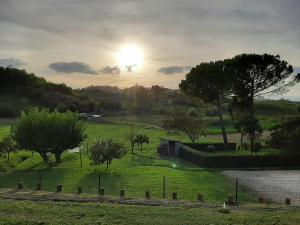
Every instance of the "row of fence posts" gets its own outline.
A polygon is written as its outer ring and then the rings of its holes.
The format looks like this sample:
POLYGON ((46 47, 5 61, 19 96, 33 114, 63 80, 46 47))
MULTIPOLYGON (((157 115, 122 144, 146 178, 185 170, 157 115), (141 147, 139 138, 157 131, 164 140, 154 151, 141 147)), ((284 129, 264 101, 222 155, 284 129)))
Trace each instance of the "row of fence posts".
MULTIPOLYGON (((238 203, 238 191, 239 183, 238 178, 236 178, 235 183, 235 200, 232 195, 228 196, 228 198, 226 202, 226 204, 231 205, 237 205, 238 203)), ((98 195, 100 196, 104 196, 104 189, 101 185, 101 175, 98 175, 98 195)), ((37 192, 42 190, 42 174, 39 174, 38 181, 36 184, 36 188, 37 192)), ((166 178, 164 175, 163 177, 162 194, 162 198, 166 198, 166 178)), ((63 188, 62 184, 58 184, 57 186, 56 184, 56 192, 62 192, 63 188)), ((200 192, 197 195, 197 201, 202 202, 203 202, 203 196, 200 192)), ((150 199, 150 191, 146 189, 145 193, 145 197, 146 199, 150 199)), ((125 191, 124 189, 120 189, 120 197, 123 198, 125 197, 125 191)), ((177 200, 178 196, 177 197, 177 192, 172 192, 172 198, 173 200, 177 200)), ((17 186, 17 189, 23 189, 23 183, 24 182, 20 181, 17 186)), ((291 204, 291 199, 287 198, 286 197, 285 202, 286 206, 291 204)), ((263 197, 259 197, 258 202, 260 203, 264 203, 266 202, 264 198, 263 197)), ((77 193, 81 194, 83 190, 81 186, 78 186, 77 193)))
MULTIPOLYGON (((103 196, 104 194, 104 189, 105 188, 101 187, 101 175, 98 175, 98 195, 103 196)), ((42 181, 42 174, 39 174, 38 181, 36 184, 36 189, 37 191, 41 191, 43 182, 42 181)), ((163 176, 162 194, 162 198, 166 198, 166 178, 167 177, 163 176)), ((56 192, 62 192, 63 188, 62 184, 57 184, 56 187, 56 192)), ((199 193, 197 195, 197 201, 203 202, 203 195, 199 193)), ((146 190, 145 193, 145 197, 146 199, 150 199, 150 191, 146 190)), ((20 181, 17 186, 17 189, 23 189, 23 183, 24 182, 20 181)), ((125 191, 126 190, 122 189, 120 191, 120 197, 123 198, 125 197, 125 191)), ((177 200, 177 192, 172 192, 172 198, 173 200, 177 200)), ((78 186, 77 193, 80 194, 81 194, 83 190, 82 186, 78 186)), ((236 204, 237 202, 237 194, 238 180, 236 180, 236 204)), ((232 199, 230 196, 228 199, 232 199)), ((232 200, 229 200, 229 202, 232 202, 232 200)))

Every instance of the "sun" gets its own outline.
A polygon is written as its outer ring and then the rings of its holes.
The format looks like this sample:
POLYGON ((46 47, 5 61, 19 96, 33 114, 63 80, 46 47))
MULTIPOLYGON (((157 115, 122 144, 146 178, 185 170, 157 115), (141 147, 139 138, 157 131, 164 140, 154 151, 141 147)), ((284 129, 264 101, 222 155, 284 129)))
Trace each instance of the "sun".
POLYGON ((135 69, 139 67, 143 64, 143 52, 141 48, 138 45, 134 44, 126 44, 122 46, 121 46, 119 50, 116 54, 117 62, 119 67, 121 67, 126 68, 128 72, 130 72, 135 69))

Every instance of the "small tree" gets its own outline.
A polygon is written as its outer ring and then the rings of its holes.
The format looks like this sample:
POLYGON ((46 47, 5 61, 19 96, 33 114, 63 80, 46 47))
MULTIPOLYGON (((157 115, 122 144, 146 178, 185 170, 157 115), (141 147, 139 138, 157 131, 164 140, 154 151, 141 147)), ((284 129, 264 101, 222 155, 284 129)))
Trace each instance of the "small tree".
POLYGON ((91 147, 91 153, 90 160, 92 160, 92 164, 94 165, 98 165, 103 164, 106 162, 106 167, 107 169, 110 163, 111 165, 112 160, 115 159, 119 159, 124 156, 126 152, 122 145, 118 143, 114 143, 112 139, 109 139, 105 141, 101 140, 96 140, 95 144, 91 147))
POLYGON ((61 155, 65 150, 76 147, 85 139, 85 127, 84 122, 80 120, 78 114, 69 111, 64 113, 61 113, 57 111, 51 112, 47 109, 38 110, 38 108, 34 108, 26 112, 22 112, 21 116, 13 126, 11 131, 12 139, 16 141, 17 144, 20 148, 38 152, 44 160, 46 162, 48 162, 48 153, 53 153, 55 156, 56 162, 60 162, 61 158, 61 155))
POLYGON ((10 154, 11 152, 15 152, 17 148, 16 149, 16 145, 15 143, 11 137, 12 136, 8 136, 4 137, 2 141, 0 143, 0 156, 4 155, 2 154, 7 154, 7 158, 9 162, 10 160, 10 154))
POLYGON ((136 133, 134 127, 131 127, 129 132, 126 134, 126 138, 129 142, 130 144, 131 150, 132 156, 133 154, 135 143, 136 133))
POLYGON ((140 147, 140 151, 142 152, 142 148, 143 144, 149 144, 149 137, 145 135, 139 134, 140 135, 136 135, 134 142, 140 147))
MULTIPOLYGON (((245 97, 241 99, 238 100, 238 99, 234 97, 229 107, 229 112, 230 112, 233 123, 234 126, 241 135, 240 144, 240 148, 243 149, 244 147, 244 137, 247 133, 249 138, 251 141, 251 137, 252 136, 248 135, 254 133, 255 140, 256 142, 259 138, 263 130, 262 129, 257 118, 253 116, 250 112, 245 110, 245 109, 249 103, 249 98, 245 97)), ((252 149, 251 147, 251 152, 257 152, 257 149, 258 143, 256 143, 256 147, 252 149)))
POLYGON ((200 117, 190 116, 179 113, 175 113, 168 118, 163 121, 163 126, 165 129, 172 130, 178 130, 184 132, 190 139, 194 144, 196 140, 200 137, 200 136, 205 135, 204 124, 200 117))

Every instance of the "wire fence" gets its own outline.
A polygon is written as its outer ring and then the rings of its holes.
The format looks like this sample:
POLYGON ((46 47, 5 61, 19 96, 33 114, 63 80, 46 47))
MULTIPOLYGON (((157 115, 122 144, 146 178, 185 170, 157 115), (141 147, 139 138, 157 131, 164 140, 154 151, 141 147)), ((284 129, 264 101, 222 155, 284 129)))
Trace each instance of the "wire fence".
POLYGON ((240 178, 239 181, 239 187, 240 191, 249 194, 259 201, 262 202, 288 203, 289 202, 294 205, 300 205, 300 179, 273 179, 259 178, 259 177, 254 179, 240 178))
POLYGON ((62 192, 69 193, 81 193, 98 195, 117 196, 123 195, 129 198, 143 198, 148 197, 154 199, 170 199, 189 200, 194 201, 199 200, 210 203, 220 203, 227 201, 234 203, 271 202, 285 204, 300 205, 300 179, 288 180, 262 179, 248 179, 244 178, 234 179, 229 179, 222 183, 217 183, 213 181, 202 180, 202 181, 189 180, 185 177, 179 176, 149 176, 145 175, 129 176, 119 176, 113 173, 109 174, 90 174, 70 173, 66 174, 62 173, 52 173, 47 171, 42 173, 38 172, 34 172, 6 174, 0 174, 0 188, 4 188, 15 189, 20 188, 34 191, 41 190, 54 192, 58 190, 60 184, 62 188, 62 192))

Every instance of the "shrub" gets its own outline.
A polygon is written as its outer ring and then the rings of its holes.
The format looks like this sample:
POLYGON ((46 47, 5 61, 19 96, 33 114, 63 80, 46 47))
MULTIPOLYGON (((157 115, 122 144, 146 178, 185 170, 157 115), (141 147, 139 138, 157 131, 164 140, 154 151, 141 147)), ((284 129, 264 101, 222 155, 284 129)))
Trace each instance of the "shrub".
POLYGON ((269 143, 272 147, 277 148, 278 148, 291 152, 300 152, 300 117, 294 117, 296 118, 291 118, 286 121, 280 126, 279 125, 276 129, 275 128, 271 134, 271 139, 269 143))
POLYGON ((255 142, 253 146, 253 152, 257 153, 259 151, 262 149, 262 146, 260 142, 255 142))
POLYGON ((105 141, 101 140, 96 140, 95 144, 91 147, 91 153, 90 160, 92 160, 92 164, 94 165, 98 165, 102 164, 106 162, 106 167, 107 169, 110 163, 111 165, 112 160, 115 159, 119 159, 126 154, 126 152, 122 145, 114 142, 113 143, 112 139, 109 139, 105 141))

